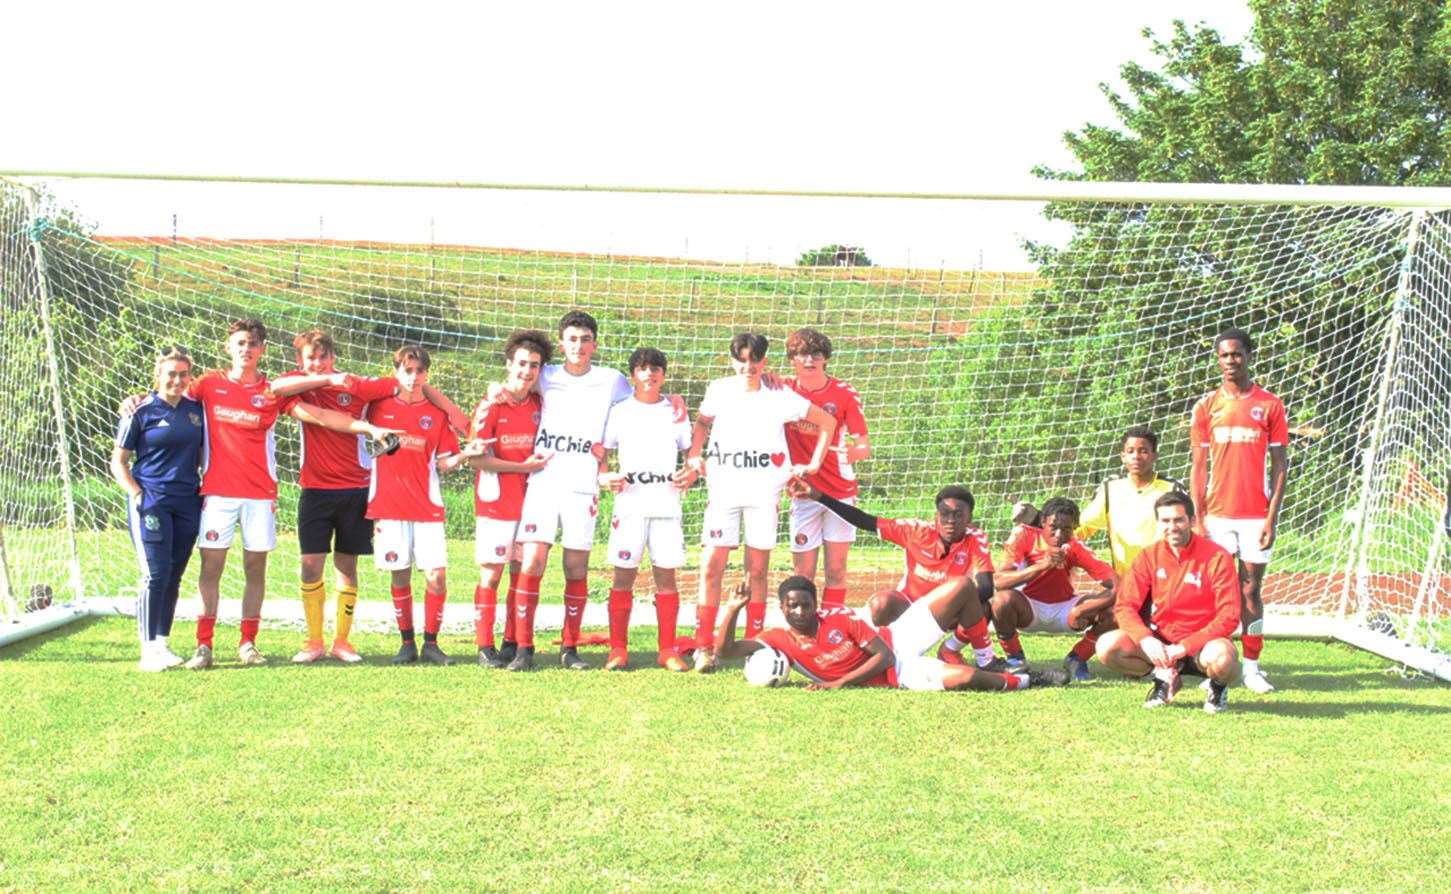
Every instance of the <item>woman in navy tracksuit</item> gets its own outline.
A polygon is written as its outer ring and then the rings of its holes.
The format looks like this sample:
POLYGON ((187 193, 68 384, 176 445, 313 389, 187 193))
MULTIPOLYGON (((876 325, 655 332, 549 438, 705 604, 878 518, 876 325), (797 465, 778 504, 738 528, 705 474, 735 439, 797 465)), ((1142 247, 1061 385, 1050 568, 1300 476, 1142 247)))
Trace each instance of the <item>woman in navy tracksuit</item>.
POLYGON ((137 601, 138 632, 141 643, 141 670, 158 671, 182 664, 183 659, 171 652, 167 644, 181 581, 197 537, 201 507, 199 465, 204 436, 204 412, 201 403, 186 396, 192 377, 192 360, 184 349, 174 347, 163 350, 156 364, 156 385, 133 412, 120 417, 111 463, 112 476, 127 494, 129 526, 141 572, 141 593, 137 601))

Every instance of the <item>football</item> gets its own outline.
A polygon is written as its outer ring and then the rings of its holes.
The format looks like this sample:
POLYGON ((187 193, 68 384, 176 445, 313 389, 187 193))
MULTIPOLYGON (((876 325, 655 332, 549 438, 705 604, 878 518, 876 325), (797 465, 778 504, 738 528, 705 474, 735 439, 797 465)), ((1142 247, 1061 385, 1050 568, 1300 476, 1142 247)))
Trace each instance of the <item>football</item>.
POLYGON ((754 686, 773 687, 780 686, 788 681, 790 674, 790 663, 785 654, 772 648, 766 647, 753 652, 747 659, 744 666, 744 677, 747 683, 754 686))

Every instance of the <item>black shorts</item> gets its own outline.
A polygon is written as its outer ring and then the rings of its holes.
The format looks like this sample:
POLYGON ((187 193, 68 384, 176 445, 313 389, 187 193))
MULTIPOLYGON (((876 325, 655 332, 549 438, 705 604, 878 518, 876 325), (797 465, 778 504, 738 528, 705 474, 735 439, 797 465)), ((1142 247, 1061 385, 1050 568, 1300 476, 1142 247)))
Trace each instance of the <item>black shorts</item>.
MULTIPOLYGON (((1197 655, 1186 655, 1178 662, 1180 675, 1203 677, 1207 678, 1210 676, 1199 663, 1197 655)), ((1171 644, 1156 632, 1158 631, 1153 631, 1155 637, 1167 645, 1171 644)))
POLYGON ((368 489, 323 489, 303 488, 299 499, 297 529, 301 554, 327 554, 335 548, 338 553, 357 555, 371 555, 373 551, 372 539, 373 523, 365 517, 368 500, 368 489))

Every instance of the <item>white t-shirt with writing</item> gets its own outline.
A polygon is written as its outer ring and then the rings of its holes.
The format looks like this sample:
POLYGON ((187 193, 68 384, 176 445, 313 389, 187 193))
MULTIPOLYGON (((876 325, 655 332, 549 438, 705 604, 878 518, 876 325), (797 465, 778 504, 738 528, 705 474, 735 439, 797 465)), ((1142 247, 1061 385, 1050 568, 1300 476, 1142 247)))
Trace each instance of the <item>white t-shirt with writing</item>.
POLYGON ((617 404, 611 409, 603 441, 605 448, 618 450, 619 471, 626 475, 627 487, 615 497, 615 514, 649 518, 677 518, 681 516, 681 494, 669 481, 676 469, 679 452, 690 448, 692 428, 684 414, 677 420, 672 404, 663 398, 655 403, 644 403, 633 398, 617 404))
POLYGON ((582 375, 571 375, 560 365, 547 365, 541 370, 540 389, 543 405, 539 427, 534 442, 535 453, 554 456, 545 467, 531 474, 529 487, 547 487, 556 492, 597 493, 599 465, 591 451, 603 435, 608 414, 614 404, 632 395, 633 391, 626 378, 616 370, 595 366, 582 375))
POLYGON ((784 428, 785 424, 805 418, 811 406, 806 398, 787 388, 773 390, 763 387, 753 392, 746 391, 744 377, 732 376, 711 382, 700 407, 700 415, 714 419, 704 456, 709 502, 718 508, 759 507, 777 507, 781 491, 790 477, 791 466, 784 428))

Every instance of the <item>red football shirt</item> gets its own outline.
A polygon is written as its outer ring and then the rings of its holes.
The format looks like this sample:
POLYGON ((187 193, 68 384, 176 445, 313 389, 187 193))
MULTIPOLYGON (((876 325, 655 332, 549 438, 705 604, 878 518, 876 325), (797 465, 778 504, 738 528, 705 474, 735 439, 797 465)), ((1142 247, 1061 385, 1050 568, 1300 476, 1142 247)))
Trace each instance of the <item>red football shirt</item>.
MULTIPOLYGON (((496 440, 488 447, 498 459, 517 462, 528 459, 534 452, 534 442, 541 418, 542 402, 539 394, 531 392, 520 402, 491 403, 486 399, 481 401, 474 415, 474 437, 496 440)), ((475 476, 475 516, 511 521, 520 520, 528 473, 497 473, 498 497, 490 502, 480 498, 480 480, 486 473, 481 471, 475 476)))
POLYGON ((289 410, 296 401, 293 397, 279 397, 272 393, 267 378, 260 375, 255 383, 242 384, 232 380, 225 372, 212 371, 195 380, 188 389, 188 395, 202 403, 205 411, 206 431, 203 453, 203 476, 200 494, 234 498, 276 500, 277 482, 274 428, 278 415, 289 410))
MULTIPOLYGON (((788 627, 777 627, 764 630, 753 639, 784 653, 801 672, 816 681, 827 682, 839 679, 865 663, 872 656, 866 647, 879 635, 891 646, 890 631, 877 629, 863 621, 851 610, 839 607, 831 607, 817 610, 818 628, 815 637, 800 634, 788 627)), ((896 687, 895 667, 890 664, 882 672, 860 683, 865 686, 896 687)))
MULTIPOLYGON (((1020 588, 1024 595, 1036 601, 1047 603, 1059 603, 1073 600, 1076 595, 1071 578, 1073 568, 1081 568, 1094 580, 1102 582, 1110 579, 1113 574, 1112 568, 1097 558, 1091 549, 1075 538, 1069 541, 1065 554, 1065 565, 1060 568, 1049 568, 1020 588)), ((1020 568, 1035 564, 1042 560, 1048 549, 1041 527, 1021 525, 1015 527, 1006 544, 1006 562, 1020 568)))
MULTIPOLYGON (((867 431, 860 396, 854 387, 836 378, 828 377, 827 383, 817 391, 806 390, 796 378, 791 381, 791 388, 837 420, 837 427, 832 446, 845 446, 847 433, 857 437, 867 436, 867 431)), ((838 453, 828 450, 818 474, 807 477, 807 482, 826 495, 838 499, 845 499, 857 495, 858 487, 852 465, 841 459, 838 453)), ((785 432, 792 464, 804 464, 810 461, 815 445, 819 427, 803 419, 787 424, 785 432)))
POLYGON ((881 538, 904 548, 906 568, 900 590, 911 601, 921 598, 950 577, 973 576, 994 571, 986 535, 981 530, 969 526, 963 539, 950 546, 944 545, 933 523, 914 520, 878 519, 878 533, 881 538))
MULTIPOLYGON (((372 460, 363 448, 367 436, 333 431, 317 424, 303 423, 300 487, 314 489, 354 489, 369 487, 372 460)), ((393 395, 397 388, 397 380, 391 377, 381 378, 362 377, 350 379, 349 385, 343 388, 325 387, 297 394, 296 400, 321 408, 338 411, 357 419, 364 418, 368 403, 393 395)), ((307 375, 302 370, 295 370, 287 376, 307 375)))
POLYGON ((424 399, 410 403, 393 396, 371 403, 368 408, 368 420, 377 426, 401 431, 399 449, 392 454, 374 459, 366 518, 426 522, 444 521, 444 510, 435 458, 459 453, 460 445, 443 412, 424 399))
POLYGON ((1206 497, 1206 514, 1230 519, 1262 519, 1267 517, 1269 500, 1266 460, 1269 447, 1286 445, 1288 441, 1287 411, 1279 398, 1257 385, 1253 385, 1248 393, 1240 397, 1231 397, 1222 387, 1206 395, 1195 404, 1191 419, 1191 443, 1209 450, 1210 476, 1206 497))
POLYGON ((1117 597, 1114 613, 1118 625, 1136 644, 1154 633, 1165 642, 1182 644, 1190 655, 1196 655, 1208 640, 1232 636, 1240 622, 1240 590, 1235 561, 1227 551, 1206 537, 1193 536, 1177 557, 1170 546, 1162 540, 1143 550, 1135 559, 1117 597))

